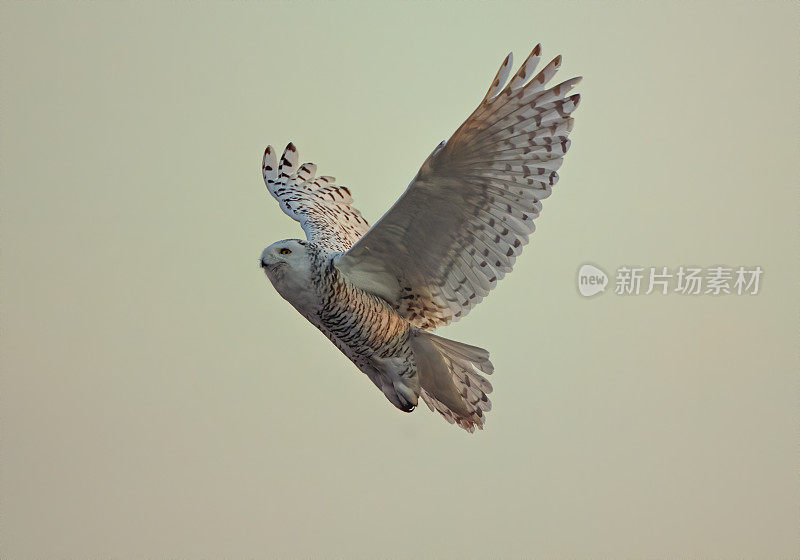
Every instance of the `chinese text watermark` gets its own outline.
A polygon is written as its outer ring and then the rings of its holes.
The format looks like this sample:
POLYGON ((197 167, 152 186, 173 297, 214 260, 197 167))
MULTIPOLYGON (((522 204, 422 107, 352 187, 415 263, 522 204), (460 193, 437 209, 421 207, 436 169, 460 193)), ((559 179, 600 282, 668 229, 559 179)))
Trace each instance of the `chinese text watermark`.
MULTIPOLYGON (((622 266, 617 269, 614 279, 614 294, 619 295, 649 295, 655 292, 662 295, 673 293, 684 295, 758 295, 763 270, 760 266, 748 267, 711 266, 707 267, 683 266, 671 268, 665 266, 657 267, 644 267, 622 266)), ((609 277, 604 271, 594 265, 586 264, 581 266, 578 272, 578 289, 581 295, 588 297, 604 291, 609 283, 609 277)))

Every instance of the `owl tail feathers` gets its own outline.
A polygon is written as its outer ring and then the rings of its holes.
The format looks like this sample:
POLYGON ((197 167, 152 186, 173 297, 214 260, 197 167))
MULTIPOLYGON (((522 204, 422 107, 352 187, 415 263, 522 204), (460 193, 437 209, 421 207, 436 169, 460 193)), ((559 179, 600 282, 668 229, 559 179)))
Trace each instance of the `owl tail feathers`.
POLYGON ((425 331, 417 331, 411 341, 417 368, 420 386, 420 396, 432 411, 436 410, 450 423, 456 423, 468 432, 474 432, 475 428, 483 429, 485 418, 484 412, 491 410, 491 402, 487 396, 492 390, 492 384, 478 372, 489 374, 493 373, 493 366, 489 359, 489 352, 483 349, 440 337, 425 331))

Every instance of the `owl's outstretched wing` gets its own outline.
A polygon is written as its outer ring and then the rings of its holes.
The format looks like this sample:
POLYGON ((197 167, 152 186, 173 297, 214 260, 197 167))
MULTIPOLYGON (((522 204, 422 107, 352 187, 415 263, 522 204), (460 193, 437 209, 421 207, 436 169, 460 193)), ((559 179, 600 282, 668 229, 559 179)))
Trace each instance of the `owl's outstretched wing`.
POLYGON ((389 300, 412 324, 428 330, 464 317, 509 272, 533 230, 543 199, 550 195, 558 177, 557 172, 570 145, 568 135, 574 125, 571 114, 578 105, 579 95, 565 96, 581 80, 577 77, 546 89, 562 62, 559 55, 533 77, 542 46, 538 45, 504 88, 512 63, 511 53, 504 61, 481 104, 446 143, 442 144, 429 156, 401 198, 337 263, 338 269, 357 286, 389 300))
POLYGON ((332 252, 347 251, 369 228, 368 224, 359 211, 351 206, 353 201, 349 189, 335 184, 335 178, 328 176, 315 177, 316 165, 312 163, 306 163, 298 167, 298 155, 295 147, 291 142, 286 148, 279 162, 272 147, 268 146, 265 151, 262 164, 262 172, 268 191, 279 203, 281 209, 289 216, 299 222, 306 235, 307 239, 332 252))

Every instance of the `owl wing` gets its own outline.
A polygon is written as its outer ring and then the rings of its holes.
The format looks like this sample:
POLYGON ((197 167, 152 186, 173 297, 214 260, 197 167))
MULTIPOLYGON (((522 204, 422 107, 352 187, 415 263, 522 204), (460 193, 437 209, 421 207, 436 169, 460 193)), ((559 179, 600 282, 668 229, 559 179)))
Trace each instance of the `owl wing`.
POLYGON ((272 147, 268 146, 265 151, 262 164, 262 172, 268 191, 278 202, 284 213, 299 222, 306 235, 307 239, 332 252, 347 251, 369 228, 368 224, 359 211, 351 206, 353 201, 349 189, 335 184, 335 178, 328 176, 315 177, 316 165, 312 163, 306 163, 298 167, 298 155, 295 147, 291 142, 286 148, 279 162, 272 147))
POLYGON ((482 102, 446 143, 441 143, 427 159, 400 199, 351 249, 337 259, 337 268, 357 286, 390 301, 406 319, 422 329, 432 329, 465 316, 510 270, 535 227, 534 220, 540 215, 541 201, 549 195, 558 178, 557 171, 570 145, 568 136, 574 124, 571 115, 579 103, 579 95, 566 95, 581 79, 573 78, 551 88, 546 87, 562 63, 559 55, 534 76, 542 47, 538 45, 504 88, 512 63, 512 54, 505 59, 482 102))

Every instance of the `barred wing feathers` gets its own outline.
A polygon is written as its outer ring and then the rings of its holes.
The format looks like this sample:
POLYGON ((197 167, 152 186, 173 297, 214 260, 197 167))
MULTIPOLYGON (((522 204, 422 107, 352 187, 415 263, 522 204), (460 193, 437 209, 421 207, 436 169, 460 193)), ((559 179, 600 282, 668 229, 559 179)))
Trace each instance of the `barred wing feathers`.
POLYGON ((338 269, 356 285, 388 300, 413 324, 426 331, 465 317, 510 270, 535 228, 534 222, 541 210, 541 201, 549 196, 558 178, 557 170, 570 146, 568 136, 573 126, 572 113, 578 105, 579 95, 566 96, 581 79, 576 77, 549 88, 545 87, 562 64, 559 55, 534 76, 542 46, 537 46, 505 87, 511 68, 512 54, 505 59, 481 104, 446 143, 440 144, 423 164, 416 177, 395 205, 337 262, 338 269))
POLYGON ((330 251, 347 251, 369 228, 368 224, 359 211, 351 206, 353 201, 349 189, 335 184, 335 178, 328 176, 315 177, 317 166, 312 163, 306 163, 298 167, 298 155, 295 147, 291 142, 286 148, 279 162, 272 147, 268 146, 265 151, 262 164, 262 172, 268 191, 278 201, 281 208, 287 215, 299 222, 308 240, 314 242, 330 251))

